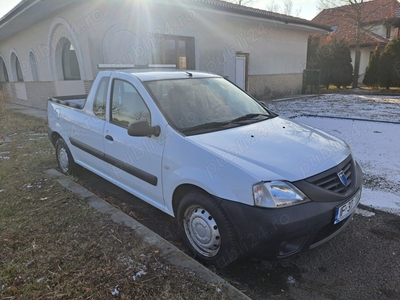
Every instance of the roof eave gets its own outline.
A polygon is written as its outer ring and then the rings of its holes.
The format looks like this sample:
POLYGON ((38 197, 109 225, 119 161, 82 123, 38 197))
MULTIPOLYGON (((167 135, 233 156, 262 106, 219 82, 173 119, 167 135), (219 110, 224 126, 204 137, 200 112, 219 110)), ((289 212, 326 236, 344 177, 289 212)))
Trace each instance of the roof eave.
POLYGON ((208 3, 204 1, 197 1, 208 7, 217 10, 226 11, 224 12, 234 13, 242 15, 276 21, 286 24, 301 25, 306 26, 320 30, 325 31, 331 31, 331 28, 327 26, 315 23, 311 21, 303 19, 291 17, 275 13, 270 13, 267 11, 255 9, 244 7, 243 8, 230 6, 228 7, 215 5, 211 3, 208 3))
POLYGON ((38 2, 42 0, 22 0, 13 8, 1 18, 0 19, 0 27, 5 23, 6 23, 10 20, 16 16, 26 8, 28 7, 35 2, 38 2))

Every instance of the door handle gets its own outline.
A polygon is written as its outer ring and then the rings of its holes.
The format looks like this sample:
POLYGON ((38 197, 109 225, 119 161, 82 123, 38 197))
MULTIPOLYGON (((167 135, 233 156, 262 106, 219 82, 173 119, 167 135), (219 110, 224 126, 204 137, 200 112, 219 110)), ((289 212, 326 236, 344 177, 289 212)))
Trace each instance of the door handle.
POLYGON ((106 135, 105 138, 110 141, 114 141, 113 137, 109 135, 106 135))

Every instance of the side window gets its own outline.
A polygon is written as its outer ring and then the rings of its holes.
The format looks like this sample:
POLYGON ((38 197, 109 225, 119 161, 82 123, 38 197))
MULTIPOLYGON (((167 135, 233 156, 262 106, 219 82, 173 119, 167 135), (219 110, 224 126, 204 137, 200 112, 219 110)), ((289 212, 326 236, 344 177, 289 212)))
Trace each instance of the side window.
POLYGON ((97 89, 93 105, 93 111, 95 115, 99 118, 103 120, 105 120, 106 115, 106 111, 107 95, 110 77, 105 77, 103 78, 102 78, 97 89))
POLYGON ((124 127, 127 127, 129 123, 134 122, 141 120, 147 120, 148 123, 151 124, 150 112, 144 101, 133 85, 125 81, 119 80, 114 80, 113 87, 112 95, 111 104, 112 109, 110 118, 111 122, 124 127))

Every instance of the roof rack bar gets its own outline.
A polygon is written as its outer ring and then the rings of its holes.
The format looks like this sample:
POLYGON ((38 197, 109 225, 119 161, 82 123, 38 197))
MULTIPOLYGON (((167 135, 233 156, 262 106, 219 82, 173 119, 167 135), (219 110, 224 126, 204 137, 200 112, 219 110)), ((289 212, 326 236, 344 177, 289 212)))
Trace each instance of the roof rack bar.
POLYGON ((151 68, 176 68, 176 64, 149 64, 148 67, 151 68))
POLYGON ((98 64, 98 69, 122 69, 133 68, 136 66, 133 64, 98 64))
POLYGON ((108 69, 108 70, 112 69, 116 70, 117 69, 129 69, 148 68, 176 68, 176 65, 174 64, 153 64, 143 65, 125 64, 99 64, 97 65, 98 69, 108 69))

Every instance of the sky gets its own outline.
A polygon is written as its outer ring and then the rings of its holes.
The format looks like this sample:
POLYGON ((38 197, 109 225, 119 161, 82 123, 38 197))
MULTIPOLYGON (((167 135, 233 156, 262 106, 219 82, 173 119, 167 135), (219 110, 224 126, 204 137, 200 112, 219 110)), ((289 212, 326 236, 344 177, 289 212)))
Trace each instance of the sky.
MULTIPOLYGON (((316 7, 318 0, 293 0, 293 12, 294 12, 301 8, 301 11, 299 17, 310 20, 318 14, 316 7)), ((19 0, 0 0, 0 18, 4 15, 14 7, 21 1, 19 0)), ((254 0, 254 7, 262 9, 266 9, 268 3, 269 3, 273 0, 254 0)), ((275 3, 280 3, 283 1, 275 0, 275 3)))
MULTIPOLYGON (((318 13, 317 8, 318 0, 292 0, 293 2, 293 13, 301 9, 300 13, 298 17, 309 20, 313 19, 318 13)), ((255 0, 252 2, 254 2, 253 6, 257 8, 264 9, 269 5, 267 4, 272 2, 272 0, 255 0)), ((280 4, 284 1, 275 0, 274 2, 280 4)))
POLYGON ((14 7, 21 1, 19 0, 0 0, 0 17, 2 17, 4 15, 14 7))

